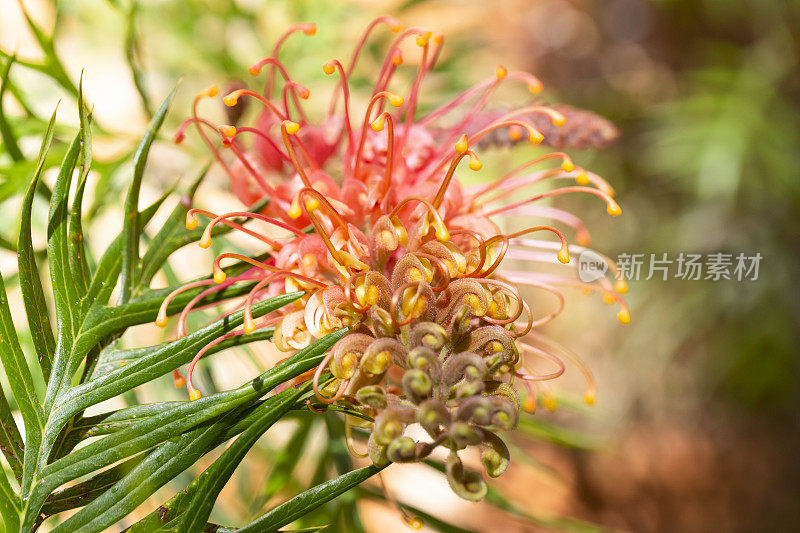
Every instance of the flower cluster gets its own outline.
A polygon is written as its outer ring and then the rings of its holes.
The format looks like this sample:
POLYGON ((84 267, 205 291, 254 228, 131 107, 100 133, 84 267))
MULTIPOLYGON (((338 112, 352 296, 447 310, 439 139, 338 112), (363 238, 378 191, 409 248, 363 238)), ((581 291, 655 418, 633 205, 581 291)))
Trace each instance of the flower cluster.
MULTIPOLYGON (((422 84, 441 52, 443 38, 419 27, 402 31, 394 18, 381 16, 366 29, 347 67, 335 59, 323 65, 324 73, 339 77, 328 115, 314 124, 301 107, 310 90, 293 80, 278 57, 282 43, 294 32, 315 33, 314 24, 295 25, 281 37, 271 55, 250 67, 251 75, 267 70, 265 93, 239 88, 222 98, 225 105, 235 109, 246 96, 264 106, 254 126, 216 125, 197 114, 200 99, 218 94, 215 86, 197 96, 191 117, 179 128, 177 141, 192 124, 231 180, 233 190, 245 204, 267 197, 269 202, 262 212, 215 213, 191 208, 186 228, 198 227, 197 214, 211 217, 198 244, 209 247, 214 227, 223 223, 260 241, 268 249, 256 258, 227 252, 214 258, 213 279, 190 282, 166 298, 156 324, 167 324, 167 305, 179 292, 207 285, 180 313, 178 335, 186 335, 186 316, 208 295, 237 283, 251 283, 249 294, 236 308, 244 310, 244 327, 210 342, 191 362, 186 382, 191 399, 201 396, 192 383, 193 366, 213 346, 228 337, 274 326, 274 345, 290 353, 344 326, 352 330, 332 348, 312 377, 317 398, 325 404, 339 403, 371 419, 368 452, 374 463, 419 461, 440 446, 450 450, 446 472, 453 490, 466 499, 481 499, 487 491, 480 474, 465 468, 457 452, 478 446, 488 475, 499 476, 508 464, 508 450, 496 432, 515 428, 521 403, 514 385, 521 382, 529 389, 523 407, 534 411, 539 387, 549 407, 553 400, 543 383, 564 373, 566 358, 578 365, 588 379, 586 402, 593 403, 594 387, 589 371, 575 356, 534 331, 560 313, 565 300, 558 286, 580 286, 620 305, 619 321, 630 321, 622 294, 627 290, 623 279, 603 278, 587 284, 578 279, 565 234, 554 226, 536 225, 505 234, 496 223, 504 215, 554 220, 572 228, 580 248, 588 243, 590 234, 577 216, 539 201, 568 193, 586 193, 601 198, 611 216, 621 214, 612 189, 600 176, 577 167, 565 152, 548 153, 527 161, 492 183, 467 189, 455 177, 464 159, 473 172, 483 167, 473 147, 486 145, 503 132, 510 142, 548 143, 543 131, 565 129, 566 114, 537 102, 503 113, 484 111, 500 83, 521 82, 534 94, 542 85, 533 75, 498 67, 493 75, 422 118, 416 117, 422 84), (389 48, 363 114, 355 115, 348 82, 370 33, 383 23, 400 33, 389 48), (405 97, 389 90, 404 59, 401 45, 413 38, 421 53, 405 97), (256 321, 250 311, 255 301, 298 289, 306 293, 296 306, 277 310, 256 321), (558 300, 556 311, 537 317, 519 293, 522 286, 547 291, 558 300), (228 276, 220 262, 234 258, 249 268, 228 276), (504 271, 504 258, 526 261, 525 272, 504 271), (537 358, 553 362, 555 370, 544 374, 533 371, 537 358), (408 431, 415 424, 429 436, 417 442, 408 431), (540 271, 536 264, 561 264, 561 272, 540 271), (260 231, 241 221, 248 218, 271 229, 260 231), (562 185, 532 193, 526 191, 547 184, 562 185), (536 236, 554 234, 556 241, 536 236)), ((595 120, 601 127, 552 134, 551 144, 601 144, 615 135, 603 121, 595 120)), ((581 125, 594 122, 587 113, 565 108, 581 125)), ((184 378, 176 371, 176 385, 183 386, 184 378)))

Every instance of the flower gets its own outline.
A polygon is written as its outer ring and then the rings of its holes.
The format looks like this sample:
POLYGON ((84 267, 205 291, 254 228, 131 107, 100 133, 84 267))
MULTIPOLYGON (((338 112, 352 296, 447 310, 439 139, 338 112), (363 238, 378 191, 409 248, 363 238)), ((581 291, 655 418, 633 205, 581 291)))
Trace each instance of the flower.
MULTIPOLYGON (((367 28, 346 68, 336 59, 323 64, 324 73, 337 76, 338 89, 323 120, 311 123, 301 104, 311 93, 292 78, 278 58, 281 44, 294 32, 315 33, 315 26, 303 23, 289 28, 270 55, 249 69, 254 76, 267 69, 265 94, 239 87, 222 99, 229 107, 248 97, 264 107, 254 127, 213 124, 197 114, 199 100, 218 95, 214 86, 197 96, 192 115, 178 130, 177 141, 192 124, 230 178, 233 190, 247 204, 266 196, 270 200, 263 212, 216 213, 192 208, 187 215, 187 229, 198 227, 197 214, 210 217, 198 244, 209 247, 214 227, 223 223, 260 241, 268 251, 260 258, 225 251, 213 261, 213 279, 191 282, 166 298, 156 323, 165 326, 167 305, 178 293, 207 285, 180 313, 178 336, 186 334, 186 316, 205 296, 240 282, 253 284, 243 302, 244 326, 202 348, 190 365, 186 385, 193 400, 201 395, 191 382, 194 365, 213 346, 229 337, 274 326, 274 343, 281 351, 293 352, 344 326, 352 330, 332 348, 312 377, 317 399, 323 404, 338 403, 371 419, 368 454, 374 463, 419 461, 441 446, 450 450, 446 474, 455 492, 468 499, 481 499, 487 491, 480 475, 465 468, 458 454, 467 447, 478 447, 488 475, 499 476, 509 464, 508 450, 498 433, 516 427, 521 403, 515 384, 522 382, 529 391, 522 407, 535 411, 537 389, 541 387, 546 408, 555 404, 544 383, 562 375, 566 359, 579 367, 587 378, 586 402, 594 403, 592 374, 575 355, 535 331, 562 311, 564 299, 559 286, 578 286, 619 304, 618 319, 625 324, 631 319, 621 294, 628 290, 622 277, 585 283, 578 278, 566 235, 553 225, 535 225, 504 234, 497 221, 507 215, 550 219, 573 229, 579 250, 589 242, 589 233, 577 216, 539 201, 571 193, 592 194, 604 202, 609 215, 621 214, 612 188, 599 176, 575 165, 565 152, 553 152, 533 158, 489 184, 465 188, 457 178, 464 161, 473 172, 483 168, 474 147, 494 141, 504 131, 510 142, 542 143, 550 135, 554 144, 601 143, 614 136, 613 128, 588 114, 565 107, 566 113, 537 102, 506 112, 486 112, 484 108, 500 84, 519 81, 535 94, 543 88, 535 76, 498 66, 494 74, 422 118, 416 116, 423 81, 441 52, 443 38, 419 27, 402 31, 394 18, 380 17, 367 28), (352 108, 349 81, 368 36, 382 23, 399 33, 387 52, 363 115, 352 108), (421 50, 414 80, 405 97, 389 90, 395 71, 404 63, 400 45, 411 38, 421 50), (299 305, 253 320, 251 306, 257 300, 295 290, 306 291, 299 305), (556 311, 536 317, 519 292, 522 286, 547 291, 558 299, 556 311), (553 362, 555 370, 541 375, 530 368, 537 357, 553 362), (229 277, 221 263, 232 258, 249 267, 229 277), (406 430, 416 423, 426 431, 429 439, 416 442, 406 430), (506 258, 527 261, 526 272, 504 269, 506 258), (579 127, 559 136, 569 115, 576 117, 579 127), (531 193, 525 191, 569 179, 577 182, 531 193), (255 220, 270 229, 258 232, 241 219, 255 220), (562 264, 555 274, 536 265, 562 264), (556 241, 536 237, 542 233, 555 235, 556 241)), ((176 370, 176 386, 184 383, 176 370)))

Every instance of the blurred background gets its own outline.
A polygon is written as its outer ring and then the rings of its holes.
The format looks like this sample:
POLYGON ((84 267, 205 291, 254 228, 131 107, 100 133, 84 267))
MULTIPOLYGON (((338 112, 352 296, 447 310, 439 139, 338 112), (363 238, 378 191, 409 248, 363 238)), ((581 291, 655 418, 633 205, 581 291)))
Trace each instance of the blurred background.
MULTIPOLYGON (((268 53, 276 37, 292 22, 317 22, 317 36, 292 38, 282 56, 295 77, 312 89, 330 90, 320 66, 331 57, 346 58, 365 24, 377 14, 394 14, 405 26, 422 25, 447 35, 440 66, 423 90, 423 103, 432 107, 494 71, 495 64, 534 73, 545 83, 545 99, 592 110, 615 122, 622 136, 605 150, 570 151, 577 163, 602 175, 615 187, 624 215, 612 220, 593 201, 568 200, 593 232, 593 246, 610 256, 645 253, 645 271, 651 254, 762 254, 758 280, 682 280, 671 276, 630 281, 631 324, 623 327, 599 298, 571 294, 566 313, 549 326, 549 334, 581 355, 597 376, 597 405, 580 407, 581 383, 568 377, 559 387, 559 410, 538 412, 515 440, 510 470, 494 484, 520 512, 513 518, 498 505, 462 503, 425 467, 393 467, 385 478, 399 501, 454 523, 455 530, 516 531, 607 529, 637 531, 787 531, 800 529, 800 197, 800 2, 789 0, 634 0, 354 1, 159 0, 137 4, 129 0, 23 1, 33 23, 54 39, 50 47, 28 25, 16 0, 0 0, 0 51, 20 58, 10 71, 3 95, 4 111, 21 142, 0 149, 0 243, 16 240, 16 207, 31 170, 25 156, 35 156, 46 119, 59 99, 64 141, 77 120, 75 87, 83 69, 85 99, 94 105, 96 166, 91 232, 104 244, 103 221, 119 220, 108 200, 123 193, 125 170, 120 161, 146 127, 150 113, 179 78, 183 80, 165 131, 172 132, 186 115, 195 92, 215 82, 222 88, 247 77, 247 66, 268 53)), ((270 431, 248 470, 230 482, 214 516, 224 523, 243 522, 268 500, 292 494, 294 480, 312 476, 314 465, 296 465, 283 474, 288 483, 250 502, 242 496, 261 489, 277 458, 270 451, 309 424, 270 431)), ((177 148, 164 141, 152 157, 143 200, 155 198, 181 175, 191 177, 209 159, 198 142, 177 148)), ((268 362, 265 348, 207 363, 204 378, 220 387, 238 384, 268 362)), ((398 513, 376 498, 358 503, 366 531, 403 531, 398 513)), ((215 176, 201 191, 197 203, 238 206, 222 176, 215 176)), ((209 264, 206 254, 188 250, 172 263, 181 278, 209 264)), ((153 401, 174 394, 168 379, 124 401, 153 401)), ((321 428, 311 427, 307 454, 326 446, 321 428)), ((13 275, 14 251, 4 251, 0 263, 4 276, 13 275)), ((378 38, 363 61, 374 66, 384 49, 378 38)), ((159 342, 161 333, 143 329, 134 342, 159 342)), ((496 155, 496 161, 514 160, 516 148, 496 155)), ((209 103, 208 114, 224 113, 209 103)))

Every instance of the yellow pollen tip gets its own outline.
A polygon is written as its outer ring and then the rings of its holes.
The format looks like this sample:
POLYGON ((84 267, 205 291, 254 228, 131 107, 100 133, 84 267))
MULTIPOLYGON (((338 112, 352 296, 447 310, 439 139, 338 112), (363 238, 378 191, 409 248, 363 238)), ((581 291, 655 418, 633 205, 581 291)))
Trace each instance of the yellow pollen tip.
POLYGON ((423 47, 427 46, 428 42, 427 38, 423 36, 418 36, 416 39, 416 43, 419 47, 423 47))
POLYGON ((402 29, 402 25, 398 23, 395 23, 390 27, 391 31, 397 33, 401 31, 402 29))
POLYGON ((589 234, 585 231, 579 231, 576 235, 576 241, 578 245, 583 246, 588 246, 591 242, 591 238, 589 234))
POLYGON ((231 107, 237 105, 238 101, 238 96, 230 94, 223 98, 223 102, 226 106, 231 107))
POLYGON ((590 182, 588 175, 583 171, 580 171, 576 177, 575 178, 577 184, 584 186, 589 184, 590 182))
POLYGON ((611 200, 608 204, 607 211, 611 216, 616 216, 621 215, 622 211, 620 207, 615 201, 611 200))
POLYGON ((603 301, 605 304, 610 305, 614 304, 616 300, 615 299, 613 295, 609 292, 604 292, 603 297, 603 301))
POLYGON ((444 41, 444 35, 442 34, 437 34, 433 36, 433 40, 437 45, 441 45, 444 41))
POLYGON ((216 284, 220 284, 224 282, 226 278, 226 273, 217 267, 214 267, 213 279, 216 284))
POLYGON ((522 132, 521 128, 515 126, 510 128, 508 133, 509 137, 512 141, 516 141, 520 140, 522 136, 522 132))
POLYGON ((532 396, 529 395, 524 401, 523 404, 523 409, 527 412, 531 413, 535 412, 535 403, 532 396))
POLYGON ((256 323, 252 320, 245 320, 243 326, 243 330, 245 334, 249 334, 256 330, 256 323))
POLYGON ((213 85, 203 90, 198 93, 198 98, 205 97, 214 97, 218 95, 219 94, 219 90, 217 86, 213 85))
POLYGON ((300 203, 293 202, 289 209, 287 213, 292 219, 298 219, 302 214, 302 210, 299 204, 300 203))
POLYGON ((188 213, 185 226, 187 230, 192 230, 196 229, 198 225, 198 221, 197 220, 193 215, 189 214, 188 213))
POLYGON ((543 85, 542 87, 541 83, 537 83, 530 82, 527 86, 528 90, 533 94, 537 94, 541 92, 543 89, 543 85))
POLYGON ((397 66, 401 65, 403 61, 402 54, 398 53, 393 55, 392 59, 393 65, 397 66))
POLYGON ((570 263, 569 262, 569 254, 568 250, 565 246, 557 253, 557 257, 560 262, 564 264, 570 263))
POLYGON ((191 401, 194 401, 200 399, 201 395, 201 394, 198 390, 194 389, 192 389, 189 393, 189 397, 191 401))
POLYGON ((402 105, 404 101, 403 97, 393 94, 389 94, 388 93, 387 98, 390 104, 394 107, 399 107, 402 105))
POLYGON ((320 207, 320 203, 318 199, 313 197, 312 198, 308 198, 304 203, 307 212, 310 212, 315 210, 319 208, 320 207))
POLYGON ((198 246, 202 248, 206 249, 210 247, 212 243, 212 238, 208 235, 204 234, 202 238, 198 241, 198 246))
POLYGON ((384 129, 385 121, 383 115, 381 115, 381 116, 371 123, 370 124, 371 128, 376 132, 382 131, 384 129))
POLYGON ((450 237, 450 235, 448 231, 444 226, 440 226, 435 229, 435 234, 437 239, 441 241, 449 241, 450 237))
POLYGON ((552 118, 552 122, 555 126, 560 127, 566 124, 566 118, 563 114, 553 111, 554 115, 552 118))
POLYGON ((177 388, 183 388, 185 385, 185 379, 181 376, 176 376, 174 379, 174 386, 177 388))
POLYGON ((168 322, 168 319, 166 315, 160 313, 155 321, 155 325, 162 328, 166 326, 168 322))
POLYGON ((331 63, 327 63, 323 65, 323 70, 325 74, 329 75, 333 74, 335 70, 335 66, 331 63))
POLYGON ((315 23, 310 23, 305 26, 303 30, 302 30, 304 34, 308 36, 312 36, 316 34, 317 30, 317 27, 315 23))
POLYGON ((255 66, 251 66, 248 70, 251 75, 254 76, 258 75, 261 71, 261 70, 259 67, 255 66))
POLYGON ((504 66, 500 65, 498 65, 495 70, 495 73, 498 80, 505 78, 507 74, 507 70, 504 66))
POLYGON ((220 134, 221 133, 226 137, 227 137, 231 138, 236 136, 237 132, 237 130, 234 126, 230 125, 223 125, 219 127, 220 134))
POLYGON ((468 139, 466 134, 462 134, 458 141, 454 145, 456 151, 460 153, 465 153, 468 149, 468 139))
POLYGON ((592 391, 587 391, 584 396, 584 401, 587 405, 591 405, 590 406, 595 404, 595 398, 596 400, 595 393, 592 391))
POLYGON ((554 411, 555 410, 557 406, 557 402, 555 398, 551 396, 546 396, 543 401, 543 404, 546 409, 550 411, 554 411))
POLYGON ((571 160, 566 160, 562 162, 561 167, 565 172, 572 172, 575 168, 575 167, 571 160))
POLYGON ((529 137, 529 141, 533 144, 540 144, 544 139, 544 135, 540 133, 540 132, 536 130, 532 130, 529 137))
POLYGON ((473 153, 470 153, 470 157, 469 155, 470 160, 468 165, 471 170, 476 171, 480 170, 483 166, 481 162, 477 156, 473 153))
POLYGON ((288 134, 294 135, 295 134, 299 131, 300 126, 298 123, 287 120, 286 120, 282 122, 288 134))
POLYGON ((421 530, 424 524, 422 520, 418 517, 414 516, 415 517, 405 518, 404 520, 409 527, 415 530, 421 530))
POLYGON ((616 291, 620 294, 626 294, 628 291, 628 286, 625 280, 623 279, 619 279, 615 281, 614 287, 616 291))
POLYGON ((628 311, 624 309, 618 312, 617 317, 620 323, 624 324, 628 324, 630 321, 630 315, 628 311))

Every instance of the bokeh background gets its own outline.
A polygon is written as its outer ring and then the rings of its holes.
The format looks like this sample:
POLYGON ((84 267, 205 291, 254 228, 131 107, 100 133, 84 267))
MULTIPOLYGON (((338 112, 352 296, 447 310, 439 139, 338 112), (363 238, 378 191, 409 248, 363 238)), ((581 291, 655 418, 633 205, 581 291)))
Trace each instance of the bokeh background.
MULTIPOLYGON (((424 89, 424 100, 432 106, 492 72, 496 64, 535 73, 546 84, 545 99, 592 110, 612 120, 622 133, 606 150, 571 151, 577 163, 603 175, 615 187, 625 215, 612 220, 592 201, 570 200, 592 230, 595 247, 608 254, 760 253, 763 258, 757 281, 643 280, 630 282, 631 325, 621 326, 600 299, 571 294, 568 311, 547 332, 582 356, 596 374, 599 392, 594 408, 579 407, 580 381, 569 376, 559 391, 560 410, 538 413, 516 442, 511 469, 495 483, 508 499, 538 522, 512 517, 491 505, 461 503, 425 468, 395 467, 385 476, 397 499, 472 531, 535 531, 550 528, 577 530, 595 524, 608 529, 638 531, 785 531, 800 529, 800 197, 800 2, 789 0, 588 0, 400 1, 308 0, 259 1, 167 0, 133 3, 129 0, 23 1, 33 21, 56 38, 49 53, 28 27, 16 0, 0 0, 0 50, 34 62, 59 60, 64 76, 57 81, 23 65, 14 65, 3 103, 24 154, 36 154, 44 118, 61 99, 59 119, 66 131, 77 122, 74 87, 83 70, 85 98, 95 107, 97 167, 91 231, 102 244, 116 213, 112 200, 123 191, 125 168, 117 163, 146 127, 149 111, 182 78, 167 130, 171 132, 188 112, 192 95, 212 82, 224 87, 246 77, 249 64, 268 53, 276 36, 291 22, 312 21, 320 26, 316 37, 292 39, 283 56, 294 76, 313 89, 328 90, 320 65, 332 57, 345 58, 364 25, 377 14, 391 13, 407 25, 425 25, 447 36, 439 71, 424 89)), ((268 432, 246 472, 231 481, 214 516, 226 523, 239 523, 254 513, 250 495, 262 487, 275 457, 269 451, 296 433, 292 426, 268 432)), ((208 158, 196 143, 177 149, 165 141, 154 153, 144 195, 156 196, 181 175, 192 177, 208 158)), ((5 144, 0 152, 0 239, 15 241, 18 195, 31 169, 15 162, 5 144)), ((237 384, 269 362, 269 350, 259 348, 204 366, 204 379, 218 387, 237 384)), ((359 502, 367 531, 403 531, 397 512, 378 500, 359 502)), ((191 274, 208 263, 207 255, 185 250, 159 282, 191 274)), ((202 189, 197 203, 237 205, 220 175, 202 189)), ((311 476, 312 467, 302 461, 268 497, 280 499, 292 493, 292 480, 311 476)), ((149 385, 127 401, 164 400, 169 381, 149 385)), ((143 328, 129 342, 158 342, 160 333, 143 328)), ((0 255, 4 276, 13 275, 13 252, 0 255)), ((365 62, 374 64, 380 56, 380 39, 367 52, 365 62)), ((511 149, 497 156, 498 162, 516 157, 511 149)), ((327 446, 320 427, 315 446, 327 446)))

